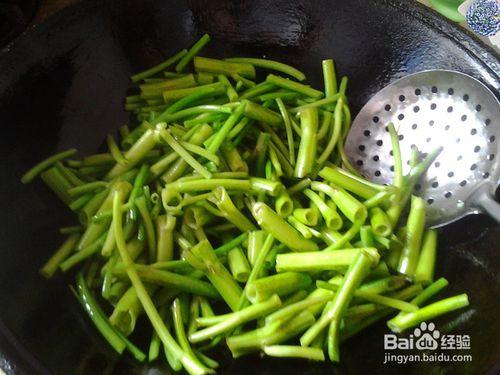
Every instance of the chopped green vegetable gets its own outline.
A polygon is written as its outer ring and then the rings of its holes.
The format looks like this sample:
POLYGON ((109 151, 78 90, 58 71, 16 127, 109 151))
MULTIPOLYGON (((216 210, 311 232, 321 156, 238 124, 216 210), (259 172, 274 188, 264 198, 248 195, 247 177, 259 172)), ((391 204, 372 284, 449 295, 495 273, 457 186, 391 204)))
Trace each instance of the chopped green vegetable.
POLYGON ((39 176, 77 216, 80 226, 70 222, 59 232, 68 236, 39 272, 46 277, 77 268, 77 297, 104 338, 120 354, 126 350, 140 362, 147 356, 124 336, 150 337, 148 361, 163 357, 174 371, 184 370, 194 375, 211 373, 219 364, 204 354, 207 349, 227 345, 234 358, 260 351, 267 355, 324 361, 326 351, 331 361, 339 361, 339 343, 394 312, 387 325, 397 333, 442 314, 469 305, 465 294, 424 305, 448 284, 444 278, 434 281, 437 250, 437 231, 425 229, 425 201, 412 195, 414 185, 443 149, 437 149, 419 161, 419 151, 414 149, 410 174, 403 176, 398 134, 392 124, 388 125, 394 151, 395 183, 384 187, 358 176, 344 153, 344 143, 352 121, 347 96, 347 76, 338 83, 332 59, 323 60, 324 93, 308 85, 302 72, 286 64, 267 59, 238 57, 221 60, 197 55, 211 38, 205 34, 189 51, 184 50, 156 66, 133 76, 134 88, 123 104, 138 121, 119 128, 119 142, 109 134, 105 141, 108 151, 68 161, 76 152, 75 148, 49 157, 28 171, 21 179, 24 184, 39 176), (292 79, 270 74, 262 81, 261 69, 281 72, 292 79), (103 309, 92 296, 102 295, 103 309), (409 214, 405 210, 411 198, 409 214))

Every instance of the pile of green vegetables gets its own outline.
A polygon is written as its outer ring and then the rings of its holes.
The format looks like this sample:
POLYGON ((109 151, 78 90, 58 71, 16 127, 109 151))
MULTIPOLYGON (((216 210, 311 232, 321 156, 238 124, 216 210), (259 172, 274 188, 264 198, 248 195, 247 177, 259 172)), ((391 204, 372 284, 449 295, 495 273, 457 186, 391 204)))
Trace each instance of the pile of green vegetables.
POLYGON ((124 106, 139 120, 136 128, 120 127, 118 141, 111 135, 106 140, 109 151, 74 160, 75 149, 56 154, 32 168, 21 180, 26 184, 38 175, 77 216, 80 224, 60 229, 67 239, 40 271, 45 277, 77 269, 75 293, 100 333, 118 353, 128 350, 139 361, 158 359, 161 350, 172 369, 197 374, 210 373, 219 365, 206 354, 212 348, 226 344, 234 357, 261 351, 270 356, 303 358, 324 361, 326 352, 331 361, 339 361, 339 344, 375 322, 394 314, 387 324, 392 331, 401 332, 424 321, 469 304, 465 294, 429 303, 430 299, 448 284, 444 279, 433 280, 438 236, 434 230, 425 230, 425 202, 411 193, 414 185, 441 150, 437 150, 421 160, 413 157, 411 172, 403 177, 397 132, 389 123, 394 155, 394 185, 385 187, 363 179, 350 165, 342 147, 352 121, 346 95, 347 77, 337 83, 333 60, 323 60, 324 92, 305 85, 305 74, 290 66, 271 60, 249 58, 211 59, 197 55, 210 38, 206 34, 189 50, 183 50, 157 66, 132 77, 134 94, 126 97, 124 106), (147 355, 131 342, 138 318, 151 322, 152 332, 147 355), (256 68, 270 73, 257 82, 256 68))

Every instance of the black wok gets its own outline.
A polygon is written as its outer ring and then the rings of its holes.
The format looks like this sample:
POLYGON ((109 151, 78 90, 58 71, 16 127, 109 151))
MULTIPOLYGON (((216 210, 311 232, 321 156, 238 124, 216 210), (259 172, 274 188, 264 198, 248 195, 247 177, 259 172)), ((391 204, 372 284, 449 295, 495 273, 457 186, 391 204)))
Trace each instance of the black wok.
MULTIPOLYGON (((65 10, 43 24, 29 30, 0 53, 0 364, 8 373, 105 374, 143 373, 146 367, 125 358, 119 359, 95 331, 68 290, 72 278, 47 281, 38 276, 37 269, 61 240, 56 230, 73 218, 40 182, 23 187, 18 180, 26 169, 40 159, 59 150, 77 146, 82 153, 94 152, 107 134, 130 119, 122 109, 122 99, 127 89, 129 75, 192 43, 201 32, 209 32, 214 40, 203 53, 221 57, 233 55, 265 56, 291 63, 305 71, 314 84, 321 86, 320 61, 324 58, 335 58, 339 73, 350 77, 348 95, 355 112, 377 91, 391 81, 411 72, 434 68, 458 70, 474 76, 497 93, 500 84, 498 55, 469 35, 411 0, 359 0, 199 1, 97 0, 83 2, 65 10)), ((434 320, 441 333, 470 334, 472 362, 383 365, 383 333, 388 330, 382 322, 352 339, 342 347, 342 362, 339 366, 251 357, 232 362, 226 353, 221 353, 222 363, 221 374, 305 374, 403 372, 424 374, 500 372, 500 292, 500 227, 486 217, 474 216, 441 230, 441 244, 437 272, 450 280, 445 296, 467 291, 471 300, 471 309, 434 320)))

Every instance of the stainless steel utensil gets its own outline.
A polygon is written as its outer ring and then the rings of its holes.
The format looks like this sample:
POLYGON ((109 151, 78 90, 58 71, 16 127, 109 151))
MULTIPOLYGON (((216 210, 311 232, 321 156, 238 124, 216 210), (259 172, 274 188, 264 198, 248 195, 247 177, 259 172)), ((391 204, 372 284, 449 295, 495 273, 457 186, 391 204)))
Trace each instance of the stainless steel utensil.
POLYGON ((494 94, 479 81, 463 73, 443 70, 431 70, 413 74, 400 79, 387 86, 370 99, 357 116, 347 137, 345 150, 353 165, 366 178, 379 183, 391 183, 393 176, 393 163, 392 150, 387 124, 393 122, 399 134, 403 164, 403 172, 408 173, 411 147, 416 146, 421 153, 428 153, 440 146, 445 148, 416 186, 416 193, 428 201, 428 222, 431 226, 438 227, 457 220, 468 214, 486 212, 500 222, 500 205, 492 198, 499 183, 500 170, 498 164, 500 145, 500 103, 494 94))

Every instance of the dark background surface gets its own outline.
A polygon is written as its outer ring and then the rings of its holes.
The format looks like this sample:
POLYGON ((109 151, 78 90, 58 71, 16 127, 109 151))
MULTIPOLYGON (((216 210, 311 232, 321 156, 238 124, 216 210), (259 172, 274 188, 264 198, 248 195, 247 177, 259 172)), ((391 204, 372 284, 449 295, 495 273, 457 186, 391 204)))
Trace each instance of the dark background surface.
MULTIPOLYGON (((82 154, 95 151, 107 134, 130 119, 122 109, 122 99, 129 85, 128 76, 191 44, 203 31, 212 34, 213 42, 203 51, 204 55, 226 57, 232 55, 264 56, 290 63, 304 70, 312 83, 321 88, 321 59, 333 57, 339 74, 350 76, 348 94, 354 114, 377 91, 393 80, 412 72, 433 68, 458 70, 476 77, 496 92, 500 86, 498 59, 491 50, 484 48, 466 34, 415 3, 403 0, 273 1, 189 1, 189 7, 182 1, 107 0, 88 1, 63 11, 47 22, 23 35, 0 54, 0 208, 0 332, 0 366, 14 373, 143 373, 146 368, 127 358, 118 359, 84 316, 66 286, 72 279, 45 281, 37 273, 38 268, 61 241, 56 228, 73 222, 73 218, 40 182, 23 187, 18 180, 28 167, 51 153, 77 145, 82 154)), ((500 348, 499 299, 500 293, 500 227, 487 217, 475 215, 442 230, 437 274, 447 277, 451 284, 443 296, 467 292, 471 300, 471 308, 434 321, 442 333, 470 334, 472 342, 470 351, 456 354, 472 354, 474 362, 384 366, 383 333, 387 331, 383 322, 348 342, 342 349, 342 365, 314 364, 305 362, 248 358, 232 362, 222 353, 222 374, 272 374, 279 373, 302 374, 403 372, 423 374, 499 372, 500 348)))
POLYGON ((34 17, 38 9, 39 0, 0 0, 0 47, 2 47, 9 42, 26 29, 34 17))

